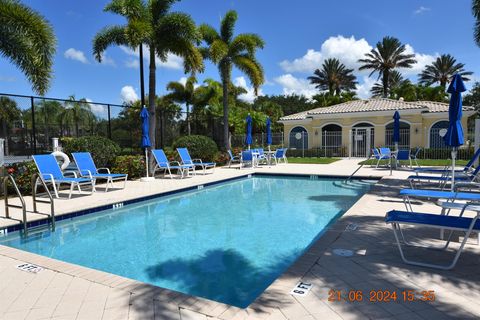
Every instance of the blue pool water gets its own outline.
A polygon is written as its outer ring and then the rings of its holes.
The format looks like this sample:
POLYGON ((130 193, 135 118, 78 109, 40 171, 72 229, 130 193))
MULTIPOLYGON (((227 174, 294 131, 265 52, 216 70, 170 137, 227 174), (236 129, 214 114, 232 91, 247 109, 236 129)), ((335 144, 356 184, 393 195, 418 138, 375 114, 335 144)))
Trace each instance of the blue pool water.
POLYGON ((30 234, 26 240, 15 233, 0 239, 0 244, 6 245, 68 262, 104 271, 170 289, 245 308, 319 237, 326 226, 350 208, 371 187, 371 181, 353 181, 346 185, 339 179, 325 179, 311 180, 307 178, 255 176, 201 189, 155 199, 58 223, 55 232, 44 231, 30 234))

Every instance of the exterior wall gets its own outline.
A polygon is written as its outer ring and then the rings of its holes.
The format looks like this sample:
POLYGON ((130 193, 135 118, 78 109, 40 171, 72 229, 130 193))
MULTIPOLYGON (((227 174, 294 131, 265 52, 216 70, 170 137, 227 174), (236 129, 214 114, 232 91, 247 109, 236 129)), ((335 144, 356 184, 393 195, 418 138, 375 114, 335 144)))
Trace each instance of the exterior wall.
MULTIPOLYGON (((284 122, 284 135, 285 145, 289 147, 289 138, 291 129, 297 126, 302 126, 308 131, 308 148, 320 148, 322 141, 322 127, 329 124, 335 124, 342 127, 342 145, 348 149, 350 141, 350 133, 353 126, 362 122, 371 123, 374 127, 375 147, 381 146, 385 145, 385 129, 386 125, 392 122, 393 111, 391 116, 374 116, 350 117, 348 113, 337 118, 319 118, 295 121, 296 120, 284 122)), ((401 120, 410 124, 410 147, 428 147, 430 128, 436 122, 442 120, 448 120, 448 113, 444 112, 440 113, 429 113, 407 114, 401 115, 401 120)), ((465 134, 467 134, 467 122, 468 118, 472 114, 467 114, 461 119, 465 134)))

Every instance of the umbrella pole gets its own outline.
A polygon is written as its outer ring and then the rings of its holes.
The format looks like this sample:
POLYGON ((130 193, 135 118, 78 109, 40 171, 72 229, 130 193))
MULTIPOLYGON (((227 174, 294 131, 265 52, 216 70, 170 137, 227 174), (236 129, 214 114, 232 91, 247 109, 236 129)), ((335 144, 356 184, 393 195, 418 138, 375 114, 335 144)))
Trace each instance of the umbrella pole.
POLYGON ((453 147, 451 155, 452 157, 452 165, 451 182, 451 190, 454 191, 455 172, 455 165, 457 153, 457 149, 453 147))
POLYGON ((148 148, 145 148, 145 152, 146 166, 146 176, 148 179, 149 175, 149 171, 148 162, 149 162, 148 157, 148 148))

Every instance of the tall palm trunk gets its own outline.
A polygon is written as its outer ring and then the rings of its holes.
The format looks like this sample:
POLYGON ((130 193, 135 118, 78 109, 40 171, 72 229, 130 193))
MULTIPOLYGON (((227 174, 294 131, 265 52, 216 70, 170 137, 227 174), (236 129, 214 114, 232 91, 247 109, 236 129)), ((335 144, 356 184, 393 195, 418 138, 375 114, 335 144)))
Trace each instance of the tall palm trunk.
POLYGON ((223 133, 224 143, 226 150, 230 150, 231 149, 229 135, 229 117, 228 94, 228 89, 230 81, 230 76, 229 72, 225 69, 229 69, 225 67, 222 71, 222 75, 223 97, 223 113, 224 131, 223 133))
POLYGON ((382 81, 383 85, 383 98, 388 98, 389 86, 389 70, 385 70, 383 73, 382 81))
POLYGON ((186 116, 187 130, 187 134, 190 135, 191 135, 191 129, 190 120, 190 116, 189 109, 190 107, 188 103, 186 103, 186 116))
MULTIPOLYGON (((156 128, 157 122, 155 101, 156 91, 155 85, 156 79, 155 49, 150 43, 150 51, 149 74, 149 105, 148 110, 150 114, 149 123, 149 135, 152 148, 155 149, 156 147, 156 128)), ((154 172, 153 171, 153 157, 150 157, 149 162, 150 173, 154 172)))

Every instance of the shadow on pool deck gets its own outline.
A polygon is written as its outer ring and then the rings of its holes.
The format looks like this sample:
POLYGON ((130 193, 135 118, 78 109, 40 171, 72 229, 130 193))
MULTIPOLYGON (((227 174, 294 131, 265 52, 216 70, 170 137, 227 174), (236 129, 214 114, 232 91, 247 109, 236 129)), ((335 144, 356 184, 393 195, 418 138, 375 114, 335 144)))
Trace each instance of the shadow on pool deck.
MULTIPOLYGON (((404 264, 400 257, 391 228, 385 224, 383 216, 378 214, 378 207, 375 214, 367 215, 360 212, 346 215, 330 228, 312 247, 306 255, 314 255, 316 262, 303 273, 302 281, 313 283, 313 287, 308 297, 292 297, 285 287, 268 288, 268 294, 263 294, 249 307, 265 318, 275 310, 280 310, 285 318, 296 319, 310 315, 317 319, 443 319, 480 319, 480 247, 473 245, 467 245, 454 270, 446 271, 412 266, 404 264), (371 290, 384 290, 397 291, 400 300, 402 290, 434 290, 436 298, 435 302, 369 302, 369 294, 371 290), (363 290, 364 301, 352 303, 328 301, 328 293, 331 289, 340 290, 363 290), (356 254, 351 257, 340 257, 333 254, 334 248, 339 248, 353 250, 356 254), (348 223, 359 225, 356 231, 344 231, 348 223)), ((163 268, 167 267, 172 270, 179 280, 186 281, 183 269, 194 268, 217 261, 219 256, 225 256, 224 252, 213 251, 207 256, 200 259, 171 261, 157 266, 151 266, 148 270, 152 277, 162 277, 163 268)), ((406 186, 405 180, 383 179, 368 192, 380 196, 372 201, 386 204, 390 201, 394 207, 399 205, 398 191, 406 186)), ((140 303, 131 305, 137 313, 146 316, 152 303, 156 304, 155 316, 164 319, 173 319, 170 309, 163 303, 155 303, 147 291, 137 296, 140 303)), ((235 252, 227 252, 226 257, 239 265, 234 276, 248 283, 254 271, 249 262, 235 252)), ((407 256, 438 262, 450 261, 452 253, 439 252, 421 249, 407 249, 407 256)), ((438 231, 420 227, 407 229, 408 234, 429 242, 439 242, 431 239, 438 238, 438 231)), ((300 275, 289 270, 282 275, 280 279, 297 281, 300 275)), ((220 285, 222 279, 212 278, 204 286, 220 285)), ((364 210, 371 209, 364 205, 364 210)))

